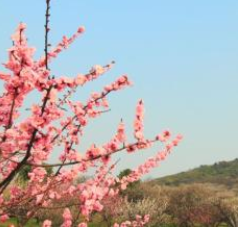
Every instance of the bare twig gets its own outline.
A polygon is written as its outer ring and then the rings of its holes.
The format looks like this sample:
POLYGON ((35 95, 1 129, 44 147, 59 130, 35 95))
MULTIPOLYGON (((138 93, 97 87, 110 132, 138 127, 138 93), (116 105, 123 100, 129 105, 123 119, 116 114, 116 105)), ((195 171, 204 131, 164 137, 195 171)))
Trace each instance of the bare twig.
POLYGON ((50 29, 49 26, 50 10, 50 0, 46 0, 46 7, 45 22, 45 50, 44 48, 45 54, 45 63, 46 69, 49 69, 48 62, 48 54, 49 40, 48 38, 50 29))

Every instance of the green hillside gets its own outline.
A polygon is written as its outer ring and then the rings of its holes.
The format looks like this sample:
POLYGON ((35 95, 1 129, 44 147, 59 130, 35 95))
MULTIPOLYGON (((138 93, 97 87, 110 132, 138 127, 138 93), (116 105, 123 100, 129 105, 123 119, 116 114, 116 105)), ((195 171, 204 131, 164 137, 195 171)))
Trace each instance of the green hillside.
POLYGON ((159 178, 153 181, 153 183, 157 183, 162 185, 175 186, 182 184, 201 183, 210 183, 215 184, 224 185, 230 188, 235 187, 233 186, 238 185, 238 159, 236 159, 232 161, 224 161, 216 163, 212 165, 203 165, 197 168, 184 172, 179 173, 174 175, 159 178))

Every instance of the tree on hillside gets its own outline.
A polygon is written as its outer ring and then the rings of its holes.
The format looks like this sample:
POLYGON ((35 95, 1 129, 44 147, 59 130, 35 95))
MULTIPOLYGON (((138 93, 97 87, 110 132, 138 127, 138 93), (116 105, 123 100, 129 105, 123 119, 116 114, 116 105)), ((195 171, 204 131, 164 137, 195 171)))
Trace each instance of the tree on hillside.
POLYGON ((196 225, 201 226, 217 227, 223 224, 232 227, 237 227, 238 213, 238 200, 236 195, 223 187, 209 185, 203 184, 194 184, 188 185, 180 186, 176 188, 170 188, 168 195, 169 199, 169 203, 167 211, 169 215, 173 218, 173 223, 174 223, 180 226, 184 226, 191 227, 196 225))

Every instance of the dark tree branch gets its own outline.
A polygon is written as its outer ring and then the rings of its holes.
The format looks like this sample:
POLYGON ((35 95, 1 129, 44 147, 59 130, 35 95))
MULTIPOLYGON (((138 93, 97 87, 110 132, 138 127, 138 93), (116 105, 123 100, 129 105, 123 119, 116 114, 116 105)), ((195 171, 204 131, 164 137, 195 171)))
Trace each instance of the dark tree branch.
POLYGON ((44 48, 45 54, 45 65, 47 70, 49 69, 48 62, 48 53, 49 41, 49 37, 48 39, 50 29, 49 27, 50 11, 50 0, 46 0, 46 6, 45 21, 45 50, 44 48))

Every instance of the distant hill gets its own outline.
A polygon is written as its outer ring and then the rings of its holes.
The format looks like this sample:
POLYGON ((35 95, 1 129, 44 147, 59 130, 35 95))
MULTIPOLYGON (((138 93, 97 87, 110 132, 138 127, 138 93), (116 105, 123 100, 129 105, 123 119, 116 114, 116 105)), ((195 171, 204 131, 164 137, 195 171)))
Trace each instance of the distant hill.
POLYGON ((177 174, 164 177, 153 180, 152 182, 158 184, 172 186, 176 186, 181 184, 202 183, 207 183, 223 185, 227 186, 229 188, 233 188, 235 185, 238 186, 238 159, 236 159, 232 161, 223 161, 216 163, 212 165, 203 165, 197 168, 184 172, 179 173, 177 174))

